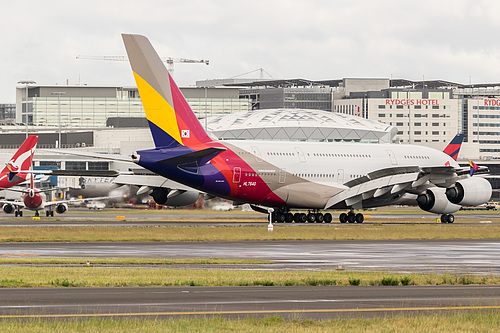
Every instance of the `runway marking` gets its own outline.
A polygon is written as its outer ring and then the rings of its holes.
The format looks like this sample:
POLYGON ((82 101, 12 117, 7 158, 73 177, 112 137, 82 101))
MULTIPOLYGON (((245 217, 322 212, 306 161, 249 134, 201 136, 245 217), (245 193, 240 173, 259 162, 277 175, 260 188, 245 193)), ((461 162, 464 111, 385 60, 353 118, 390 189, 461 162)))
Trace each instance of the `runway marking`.
POLYGON ((396 308, 373 308, 339 309, 319 309, 287 310, 252 310, 230 311, 200 311, 166 312, 125 313, 83 314, 61 314, 45 315, 41 314, 37 315, 0 315, 0 319, 15 318, 56 318, 79 317, 115 317, 138 316, 167 316, 190 315, 220 315, 243 314, 272 314, 281 313, 285 314, 290 313, 335 313, 358 312, 393 312, 414 311, 459 310, 477 310, 500 309, 500 305, 496 306, 461 306, 439 307, 418 307, 396 308))

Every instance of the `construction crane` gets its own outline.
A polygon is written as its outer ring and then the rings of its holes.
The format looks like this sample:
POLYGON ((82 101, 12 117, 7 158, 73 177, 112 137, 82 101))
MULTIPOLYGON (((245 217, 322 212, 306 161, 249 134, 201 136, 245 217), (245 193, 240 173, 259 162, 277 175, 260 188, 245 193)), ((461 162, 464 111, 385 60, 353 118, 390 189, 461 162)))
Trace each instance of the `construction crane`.
MULTIPOLYGON (((174 63, 203 63, 209 66, 209 60, 195 60, 182 58, 161 57, 161 60, 167 64, 167 68, 170 73, 173 73, 174 69, 174 63)), ((82 55, 77 55, 76 59, 94 60, 115 61, 129 61, 128 57, 124 56, 104 56, 82 55)))

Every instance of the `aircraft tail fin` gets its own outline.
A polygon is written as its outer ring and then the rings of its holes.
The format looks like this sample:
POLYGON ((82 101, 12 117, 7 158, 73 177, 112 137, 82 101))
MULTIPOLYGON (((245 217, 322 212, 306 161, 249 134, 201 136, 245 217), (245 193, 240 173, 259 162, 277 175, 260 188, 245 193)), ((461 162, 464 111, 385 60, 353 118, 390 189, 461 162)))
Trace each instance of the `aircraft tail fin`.
POLYGON ((196 117, 155 50, 147 38, 140 35, 122 34, 128 56, 150 128, 156 147, 165 147, 190 146, 202 142, 207 142, 211 140, 196 117))
POLYGON ((464 134, 457 134, 443 151, 445 153, 451 157, 456 161, 458 157, 461 146, 464 138, 464 134))
POLYGON ((32 135, 27 138, 6 165, 2 171, 2 173, 9 173, 9 180, 13 180, 16 175, 24 170, 28 170, 31 168, 33 157, 38 139, 38 135, 32 135))

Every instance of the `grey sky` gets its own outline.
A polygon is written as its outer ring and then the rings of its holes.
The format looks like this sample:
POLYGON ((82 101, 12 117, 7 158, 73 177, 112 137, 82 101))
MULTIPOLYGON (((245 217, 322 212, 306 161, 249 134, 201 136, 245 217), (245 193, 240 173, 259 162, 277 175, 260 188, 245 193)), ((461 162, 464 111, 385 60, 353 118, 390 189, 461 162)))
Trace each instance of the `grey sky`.
POLYGON ((210 60, 210 65, 194 64, 176 64, 174 76, 179 85, 194 85, 196 80, 232 77, 262 67, 275 78, 333 79, 347 77, 388 77, 414 79, 441 79, 465 83, 472 77, 472 83, 500 82, 499 1, 436 0, 412 1, 395 0, 391 1, 311 1, 307 0, 273 1, 224 1, 220 0, 202 1, 131 1, 127 0, 41 1, 26 0, 22 1, 2 1, 0 69, 0 103, 14 103, 16 81, 29 79, 41 84, 68 84, 111 85, 135 86, 129 66, 126 62, 76 60, 76 55, 126 55, 120 33, 140 33, 149 38, 161 56, 179 57, 210 60))

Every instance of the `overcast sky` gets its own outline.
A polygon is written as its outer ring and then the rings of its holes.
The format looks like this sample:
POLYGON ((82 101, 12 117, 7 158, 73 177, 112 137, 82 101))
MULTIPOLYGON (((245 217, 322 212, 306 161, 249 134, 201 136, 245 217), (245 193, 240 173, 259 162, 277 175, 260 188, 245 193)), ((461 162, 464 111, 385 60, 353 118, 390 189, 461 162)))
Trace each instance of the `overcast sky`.
MULTIPOLYGON (((146 35, 162 57, 209 59, 211 65, 195 64, 175 64, 174 78, 180 86, 195 85, 195 80, 228 78, 262 68, 274 78, 301 78, 315 80, 351 77, 404 78, 414 80, 442 79, 462 83, 481 83, 500 82, 500 1, 433 0, 415 1, 392 0, 334 1, 293 0, 289 1, 258 0, 234 1, 211 0, 207 1, 89 0, 81 1, 25 0, 21 1, 2 1, 0 25, 0 103, 14 103, 16 82, 20 80, 33 80, 40 84, 75 84, 135 86, 128 62, 77 60, 76 55, 126 55, 120 33, 136 33, 146 35)), ((259 73, 245 76, 257 78, 259 73)))

